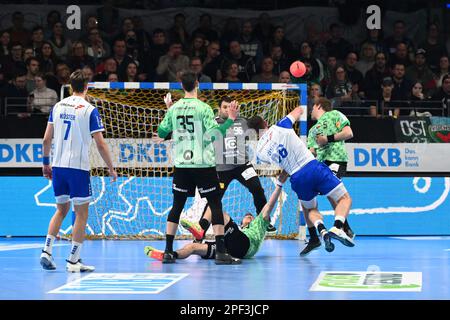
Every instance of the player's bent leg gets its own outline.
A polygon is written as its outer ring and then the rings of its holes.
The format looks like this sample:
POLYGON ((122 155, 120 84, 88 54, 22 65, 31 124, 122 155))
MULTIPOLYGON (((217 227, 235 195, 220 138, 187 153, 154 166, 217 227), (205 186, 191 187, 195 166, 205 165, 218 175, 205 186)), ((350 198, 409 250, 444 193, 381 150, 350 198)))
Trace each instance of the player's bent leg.
POLYGON ((168 215, 166 227, 166 245, 163 259, 163 263, 175 263, 176 257, 174 253, 173 246, 173 242, 178 228, 178 224, 180 219, 181 213, 187 200, 188 195, 187 193, 177 192, 174 191, 173 205, 171 210, 168 215))
POLYGON ((204 229, 202 229, 200 225, 196 223, 190 221, 186 219, 181 219, 180 222, 181 225, 193 235, 196 243, 200 243, 204 238, 205 234, 206 233, 204 229))
MULTIPOLYGON (((348 215, 347 218, 345 220, 343 229, 346 234, 347 234, 353 241, 356 235, 349 224, 348 219, 348 215)), ((330 203, 333 208, 333 210, 335 210, 337 205, 336 201, 329 197, 327 197, 330 203)))
POLYGON ((353 247, 355 245, 353 239, 347 235, 343 229, 346 218, 351 208, 352 200, 349 194, 346 190, 342 183, 340 186, 331 192, 328 196, 330 196, 337 204, 335 211, 335 224, 329 231, 331 237, 339 241, 344 245, 349 247, 353 247))
POLYGON ((324 242, 326 251, 330 252, 334 251, 335 245, 331 242, 331 238, 325 227, 323 222, 323 218, 317 208, 317 202, 316 197, 308 201, 301 200, 301 205, 302 203, 303 208, 308 210, 308 215, 310 220, 314 225, 321 236, 324 242))
POLYGON ((315 227, 312 221, 310 220, 309 215, 309 210, 305 208, 302 205, 302 209, 305 216, 306 223, 308 227, 310 238, 307 244, 304 249, 300 252, 300 256, 302 257, 306 256, 313 251, 318 249, 319 247, 320 249, 321 243, 320 238, 319 238, 315 227))

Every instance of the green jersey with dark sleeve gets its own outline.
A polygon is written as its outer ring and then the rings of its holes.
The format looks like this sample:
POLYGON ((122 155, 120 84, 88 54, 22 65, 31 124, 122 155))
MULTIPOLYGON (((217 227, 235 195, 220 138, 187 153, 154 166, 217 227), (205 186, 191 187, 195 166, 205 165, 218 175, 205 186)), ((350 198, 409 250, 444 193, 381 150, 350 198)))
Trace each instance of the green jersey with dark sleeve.
MULTIPOLYGON (((333 110, 323 114, 314 126, 312 127, 308 136, 308 147, 310 147, 309 141, 311 136, 315 143, 315 137, 318 135, 322 135, 326 136, 333 135, 343 130, 345 126, 350 126, 350 122, 344 114, 337 110, 333 110)), ((348 162, 348 157, 344 141, 337 141, 333 142, 330 142, 325 145, 320 147, 316 144, 317 160, 322 161, 329 160, 327 161, 348 162)), ((311 141, 311 146, 313 145, 311 141)))
POLYGON ((212 141, 222 138, 226 131, 234 123, 230 118, 220 125, 215 121, 213 111, 209 105, 195 98, 183 98, 176 102, 173 106, 169 108, 163 120, 158 127, 158 137, 165 138, 172 132, 174 161, 174 166, 180 168, 202 168, 215 166, 215 153, 212 141))

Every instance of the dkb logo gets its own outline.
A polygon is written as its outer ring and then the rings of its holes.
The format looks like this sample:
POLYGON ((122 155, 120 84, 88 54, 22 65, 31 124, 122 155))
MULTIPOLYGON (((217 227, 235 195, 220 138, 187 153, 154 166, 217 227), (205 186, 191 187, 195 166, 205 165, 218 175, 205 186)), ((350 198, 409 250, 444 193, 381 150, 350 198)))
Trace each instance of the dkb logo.
POLYGON ((401 154, 400 150, 396 148, 371 148, 368 150, 361 148, 354 148, 354 156, 355 166, 365 166, 370 165, 374 167, 387 167, 397 167, 401 165, 402 161, 400 156, 401 154))

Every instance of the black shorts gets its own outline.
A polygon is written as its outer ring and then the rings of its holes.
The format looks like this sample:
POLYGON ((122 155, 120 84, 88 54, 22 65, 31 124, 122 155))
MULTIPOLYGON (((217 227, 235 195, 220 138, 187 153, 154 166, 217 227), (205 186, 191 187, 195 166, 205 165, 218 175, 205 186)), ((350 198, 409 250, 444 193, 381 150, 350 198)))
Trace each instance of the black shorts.
POLYGON ((347 162, 342 162, 330 161, 326 160, 324 162, 336 176, 340 179, 341 179, 346 176, 347 168, 347 162))
POLYGON ((220 192, 218 175, 215 167, 203 168, 176 168, 175 166, 173 176, 173 184, 172 189, 173 193, 187 194, 188 197, 192 197, 195 196, 195 188, 197 187, 202 198, 210 195, 219 194, 220 192))
MULTIPOLYGON (((247 236, 242 232, 234 221, 230 218, 229 223, 225 227, 225 245, 228 253, 233 257, 242 259, 247 253, 250 246, 250 242, 247 236)), ((208 245, 207 254, 201 257, 204 259, 214 259, 216 251, 216 245, 215 241, 207 241, 204 243, 208 245)))
POLYGON ((242 185, 247 186, 253 184, 251 183, 256 183, 260 184, 258 176, 252 164, 248 162, 247 164, 238 166, 233 169, 225 171, 217 171, 220 183, 221 190, 224 194, 230 183, 235 179, 239 181, 242 185))

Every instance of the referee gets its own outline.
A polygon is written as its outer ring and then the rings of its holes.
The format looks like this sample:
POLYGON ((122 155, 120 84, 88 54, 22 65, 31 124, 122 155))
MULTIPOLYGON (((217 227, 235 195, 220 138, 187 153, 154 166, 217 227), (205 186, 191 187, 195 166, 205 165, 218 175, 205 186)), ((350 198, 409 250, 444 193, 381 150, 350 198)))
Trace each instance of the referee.
MULTIPOLYGON (((311 119, 318 121, 310 130, 308 135, 307 144, 308 148, 315 156, 318 161, 324 162, 340 180, 346 175, 348 158, 347 152, 345 148, 345 141, 353 137, 353 133, 348 119, 344 114, 337 110, 333 110, 331 102, 327 99, 322 97, 315 99, 311 114, 311 119)), ((310 240, 307 245, 299 255, 305 256, 315 249, 321 246, 320 240, 317 234, 316 229, 308 219, 306 219, 310 236, 310 240)), ((355 235, 351 229, 346 218, 343 229, 348 236, 353 239, 355 235)), ((334 210, 336 204, 332 199, 328 199, 334 210)))

